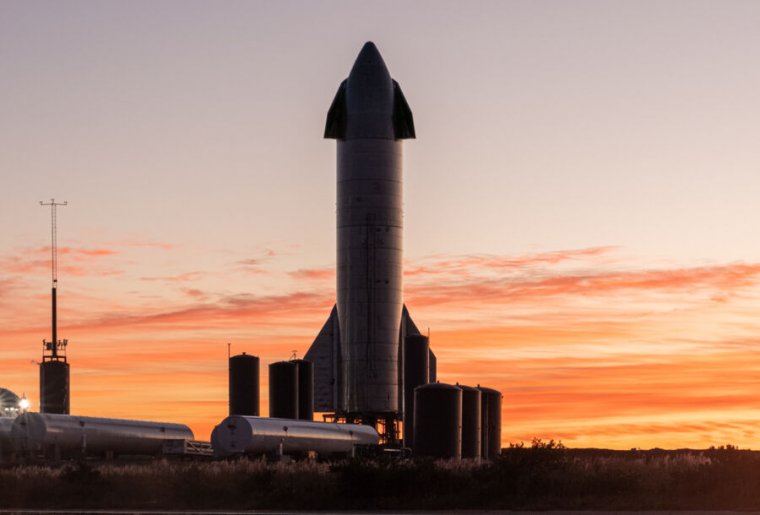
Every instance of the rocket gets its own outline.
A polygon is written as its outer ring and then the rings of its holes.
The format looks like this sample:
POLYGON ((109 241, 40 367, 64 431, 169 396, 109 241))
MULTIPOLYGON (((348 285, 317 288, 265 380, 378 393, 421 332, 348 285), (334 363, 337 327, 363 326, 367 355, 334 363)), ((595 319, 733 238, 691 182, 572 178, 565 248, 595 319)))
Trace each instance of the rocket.
MULTIPOLYGON (((305 355, 305 359, 314 362, 314 410, 368 418, 403 413, 403 346, 406 335, 420 334, 403 302, 403 140, 415 138, 415 129, 411 110, 398 83, 392 79, 380 53, 372 42, 367 42, 361 50, 347 78, 340 85, 327 115, 324 137, 337 141, 337 302, 324 326, 305 355)), ((435 356, 431 354, 431 381, 435 380, 435 356)))

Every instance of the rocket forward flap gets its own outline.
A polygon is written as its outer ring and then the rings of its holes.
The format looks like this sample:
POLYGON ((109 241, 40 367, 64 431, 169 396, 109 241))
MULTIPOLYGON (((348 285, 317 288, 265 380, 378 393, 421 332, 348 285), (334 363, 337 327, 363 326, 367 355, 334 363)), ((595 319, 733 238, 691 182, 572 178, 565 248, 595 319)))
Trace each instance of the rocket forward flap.
POLYGON ((324 138, 329 139, 340 139, 345 136, 346 122, 346 101, 345 96, 347 79, 341 83, 328 112, 324 134, 324 138))
MULTIPOLYGON (((397 81, 393 80, 393 108, 392 115, 393 137, 398 140, 407 139, 414 139, 416 135, 414 124, 413 115, 400 86, 397 81)), ((342 139, 346 138, 347 118, 346 93, 348 80, 344 80, 339 87, 328 111, 325 127, 324 138, 329 139, 342 139)))
POLYGON ((412 139, 416 138, 415 130, 412 112, 397 81, 393 80, 394 94, 394 101, 393 122, 395 137, 397 139, 412 139))

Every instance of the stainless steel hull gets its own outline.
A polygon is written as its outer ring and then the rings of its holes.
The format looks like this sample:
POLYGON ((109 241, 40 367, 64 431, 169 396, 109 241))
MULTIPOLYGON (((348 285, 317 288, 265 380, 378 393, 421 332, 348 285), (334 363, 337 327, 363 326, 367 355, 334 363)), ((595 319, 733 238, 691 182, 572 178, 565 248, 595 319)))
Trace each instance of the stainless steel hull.
POLYGON ((337 143, 337 301, 340 341, 342 387, 339 396, 339 409, 345 412, 382 413, 398 411, 399 383, 398 365, 399 333, 403 303, 402 293, 403 225, 402 204, 403 200, 402 141, 389 139, 349 139, 337 143))

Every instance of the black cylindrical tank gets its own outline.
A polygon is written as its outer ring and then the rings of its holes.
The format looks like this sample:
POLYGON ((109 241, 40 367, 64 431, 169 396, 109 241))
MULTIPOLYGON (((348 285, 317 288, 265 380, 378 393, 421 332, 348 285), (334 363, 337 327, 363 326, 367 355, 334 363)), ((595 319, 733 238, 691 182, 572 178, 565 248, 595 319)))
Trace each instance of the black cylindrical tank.
POLYGON ((275 418, 279 418, 298 419, 298 365, 290 361, 283 361, 269 364, 269 416, 275 418))
POLYGON ((429 383, 429 340, 427 336, 421 335, 410 335, 405 338, 404 345, 403 362, 404 372, 403 376, 404 392, 403 418, 404 446, 414 449, 414 392, 416 387, 429 383))
POLYGON ((260 373, 260 362, 258 357, 244 353, 229 358, 229 415, 260 416, 260 391, 259 387, 260 373))
POLYGON ((481 393, 479 389, 473 387, 458 385, 462 390, 462 458, 476 459, 481 457, 481 393))
POLYGON ((40 413, 63 414, 70 414, 70 367, 67 362, 55 360, 57 361, 45 361, 40 364, 40 413))
POLYGON ((415 392, 414 441, 414 455, 442 458, 449 458, 460 459, 462 452, 462 390, 456 386, 440 383, 433 383, 416 387, 415 392))
POLYGON ((485 459, 493 459, 501 454, 501 402, 502 396, 499 391, 489 388, 479 386, 478 388, 481 392, 481 456, 485 459))
POLYGON ((313 421, 314 406, 313 393, 313 363, 302 359, 290 360, 297 365, 298 385, 298 419, 313 421))

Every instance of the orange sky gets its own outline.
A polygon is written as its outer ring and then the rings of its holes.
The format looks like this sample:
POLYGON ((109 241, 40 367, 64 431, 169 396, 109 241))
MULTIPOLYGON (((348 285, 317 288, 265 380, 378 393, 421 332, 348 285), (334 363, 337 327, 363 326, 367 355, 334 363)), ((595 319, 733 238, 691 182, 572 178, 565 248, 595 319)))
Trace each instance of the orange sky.
POLYGON ((629 448, 735 445, 760 448, 760 248, 756 221, 760 220, 760 65, 760 2, 755 0, 569 1, 534 0, 230 1, 178 0, 115 2, 2 0, 0 16, 0 386, 28 395, 36 406, 41 340, 49 337, 49 210, 37 204, 52 197, 70 204, 60 210, 60 336, 71 340, 72 410, 79 414, 173 420, 190 424, 200 439, 227 413, 227 347, 262 356, 262 401, 266 412, 266 364, 306 351, 328 315, 335 298, 335 142, 323 139, 326 110, 364 43, 373 39, 413 110, 417 139, 404 142, 404 222, 405 300, 418 327, 430 330, 442 380, 498 387, 504 394, 503 444, 539 437, 561 439, 566 445, 629 448))
MULTIPOLYGON (((560 439, 570 446, 629 447, 701 447, 730 443, 743 446, 760 447, 760 355, 758 351, 760 263, 722 263, 691 267, 657 265, 632 267, 620 248, 600 247, 516 255, 432 256, 406 263, 406 301, 419 327, 431 329, 432 344, 438 356, 440 380, 495 387, 504 393, 503 444, 539 437, 560 439)), ((305 269, 281 267, 277 249, 263 249, 254 257, 230 261, 227 270, 192 270, 167 275, 139 276, 141 263, 180 260, 185 251, 178 244, 140 245, 128 242, 61 249, 60 335, 71 340, 72 412, 78 414, 172 420, 188 423, 202 439, 226 413, 226 342, 233 342, 233 351, 261 355, 263 365, 288 357, 293 349, 303 355, 333 304, 334 276, 332 267, 305 269), (275 290, 266 283, 286 284, 275 290)), ((3 385, 37 400, 37 369, 31 361, 39 357, 41 339, 47 336, 48 299, 44 284, 48 249, 36 246, 1 257, 0 332, 3 385)), ((262 369, 262 407, 267 412, 266 365, 262 369)))

